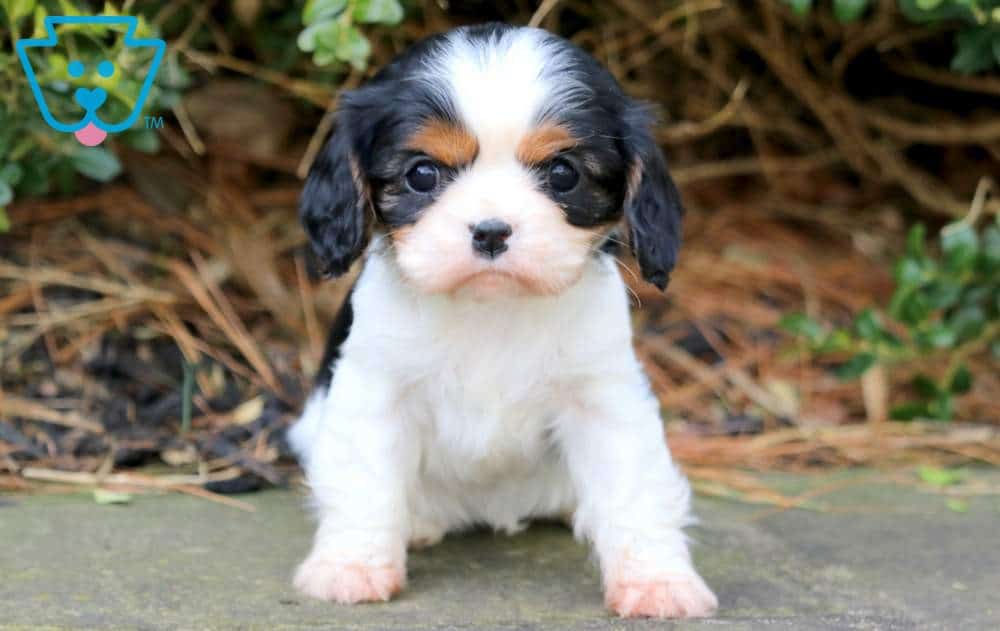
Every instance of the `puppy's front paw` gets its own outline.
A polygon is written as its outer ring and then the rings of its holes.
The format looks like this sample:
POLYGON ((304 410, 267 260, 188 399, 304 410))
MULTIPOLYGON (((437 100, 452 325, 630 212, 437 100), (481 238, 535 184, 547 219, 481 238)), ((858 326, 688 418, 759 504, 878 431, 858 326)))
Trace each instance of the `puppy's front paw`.
POLYGON ((611 581, 606 590, 605 599, 608 608, 623 617, 686 618, 709 617, 716 611, 718 604, 716 596, 697 574, 684 574, 657 580, 630 580, 626 577, 611 581))
POLYGON ((405 583, 405 569, 400 565, 369 565, 359 562, 348 562, 311 555, 297 569, 293 582, 297 590, 310 597, 346 604, 369 602, 387 601, 401 590, 405 583))

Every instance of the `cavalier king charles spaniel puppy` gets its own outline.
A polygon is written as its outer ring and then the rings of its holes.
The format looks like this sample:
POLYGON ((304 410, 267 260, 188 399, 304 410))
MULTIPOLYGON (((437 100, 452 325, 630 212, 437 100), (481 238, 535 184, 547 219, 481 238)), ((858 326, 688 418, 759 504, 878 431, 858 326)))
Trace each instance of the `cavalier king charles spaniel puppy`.
POLYGON ((606 605, 621 616, 695 617, 712 615, 718 601, 693 566, 683 528, 691 522, 689 484, 669 455, 657 401, 632 347, 628 295, 612 251, 625 232, 645 280, 664 290, 680 244, 682 204, 650 129, 649 109, 625 95, 611 74, 574 44, 539 29, 490 24, 456 29, 420 42, 379 72, 370 83, 341 96, 334 132, 312 168, 301 197, 301 218, 313 248, 329 275, 341 275, 365 253, 363 269, 334 323, 316 387, 288 438, 303 464, 319 523, 312 549, 295 574, 294 585, 308 596, 343 603, 387 600, 405 586, 407 547, 435 544, 449 533, 479 524, 515 534, 534 518, 566 518, 579 538, 591 541, 601 568, 606 605))

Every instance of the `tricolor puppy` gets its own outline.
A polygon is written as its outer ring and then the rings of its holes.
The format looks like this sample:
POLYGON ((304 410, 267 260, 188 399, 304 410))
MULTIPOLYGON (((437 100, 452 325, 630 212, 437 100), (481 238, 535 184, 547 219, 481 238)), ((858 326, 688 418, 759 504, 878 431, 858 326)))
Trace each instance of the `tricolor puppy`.
POLYGON ((301 201, 301 216, 313 247, 332 275, 342 274, 366 252, 364 267, 333 328, 316 389, 289 438, 305 469, 319 520, 314 546, 295 574, 294 584, 307 595, 344 603, 387 600, 405 585, 407 547, 437 543, 446 533, 481 524, 515 534, 532 518, 571 517, 576 535, 593 543, 602 570, 606 604, 622 616, 689 617, 711 615, 718 601, 694 568, 682 528, 691 522, 689 485, 667 452, 658 405, 632 347, 627 292, 609 248, 623 223, 645 279, 662 289, 675 262, 680 241, 681 204, 650 131, 647 109, 624 95, 611 75, 575 45, 541 30, 494 24, 460 29, 425 40, 382 70, 369 84, 342 97, 333 134, 309 175, 301 201))

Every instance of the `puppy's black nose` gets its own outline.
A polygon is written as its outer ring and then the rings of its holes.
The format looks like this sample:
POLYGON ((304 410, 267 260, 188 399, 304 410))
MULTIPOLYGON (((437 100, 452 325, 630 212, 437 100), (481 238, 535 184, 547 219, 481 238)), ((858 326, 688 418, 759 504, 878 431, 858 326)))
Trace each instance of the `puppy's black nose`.
POLYGON ((489 258, 495 258, 508 249, 506 241, 512 235, 512 229, 509 224, 499 219, 488 219, 471 226, 473 249, 482 256, 489 258))

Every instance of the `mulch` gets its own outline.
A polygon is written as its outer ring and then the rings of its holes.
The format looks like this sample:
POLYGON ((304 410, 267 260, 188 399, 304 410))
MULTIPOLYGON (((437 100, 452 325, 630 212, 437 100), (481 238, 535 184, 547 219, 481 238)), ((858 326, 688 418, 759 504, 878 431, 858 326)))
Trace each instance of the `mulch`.
MULTIPOLYGON (((660 131, 688 206, 682 259, 665 296, 636 281, 634 262, 623 254, 622 271, 635 297, 636 350, 664 407, 671 448, 696 479, 746 486, 738 468, 777 469, 923 462, 1000 464, 1000 377, 987 367, 956 409, 961 423, 889 423, 870 417, 857 383, 842 383, 832 375, 836 360, 811 357, 775 327, 782 315, 799 310, 841 324, 865 306, 884 303, 892 288, 890 267, 917 202, 933 224, 962 213, 971 165, 985 162, 970 146, 986 142, 994 153, 1000 131, 979 118, 980 96, 963 101, 961 113, 939 103, 905 104, 894 98, 852 96, 846 88, 825 101, 814 98, 819 80, 832 72, 844 79, 898 17, 886 15, 845 35, 824 22, 822 38, 846 37, 838 56, 805 60, 787 53, 810 34, 786 13, 714 2, 680 2, 687 9, 649 20, 640 3, 621 1, 606 4, 600 17, 587 14, 573 39, 605 61, 633 93, 656 99, 681 118, 667 120, 660 131), (927 179, 916 147, 947 146, 927 179), (936 116, 943 121, 935 135, 916 123, 936 116), (698 15, 694 32, 679 18, 698 15), (661 68, 673 68, 668 89, 661 68)), ((302 101, 324 106, 323 86, 282 76, 224 55, 183 49, 180 54, 220 73, 185 97, 186 125, 170 122, 161 134, 166 148, 157 157, 121 149, 127 177, 68 196, 20 201, 8 210, 13 227, 0 243, 0 491, 38 489, 40 484, 104 485, 175 490, 213 497, 287 483, 298 474, 282 434, 301 406, 322 351, 325 332, 351 281, 318 279, 294 212, 303 174, 330 124, 302 101), (236 132, 258 129, 251 143, 236 132)), ((893 41, 882 59, 902 76, 947 84, 917 63, 915 40, 893 41)), ((374 38, 376 65, 417 36, 454 18, 427 9, 423 25, 411 25, 402 38, 374 38)), ((578 2, 554 3, 535 19, 554 29, 573 17, 578 2)), ((906 396, 908 376, 904 370, 886 378, 887 397, 906 396)), ((974 82, 953 89, 989 95, 994 83, 974 82)))

